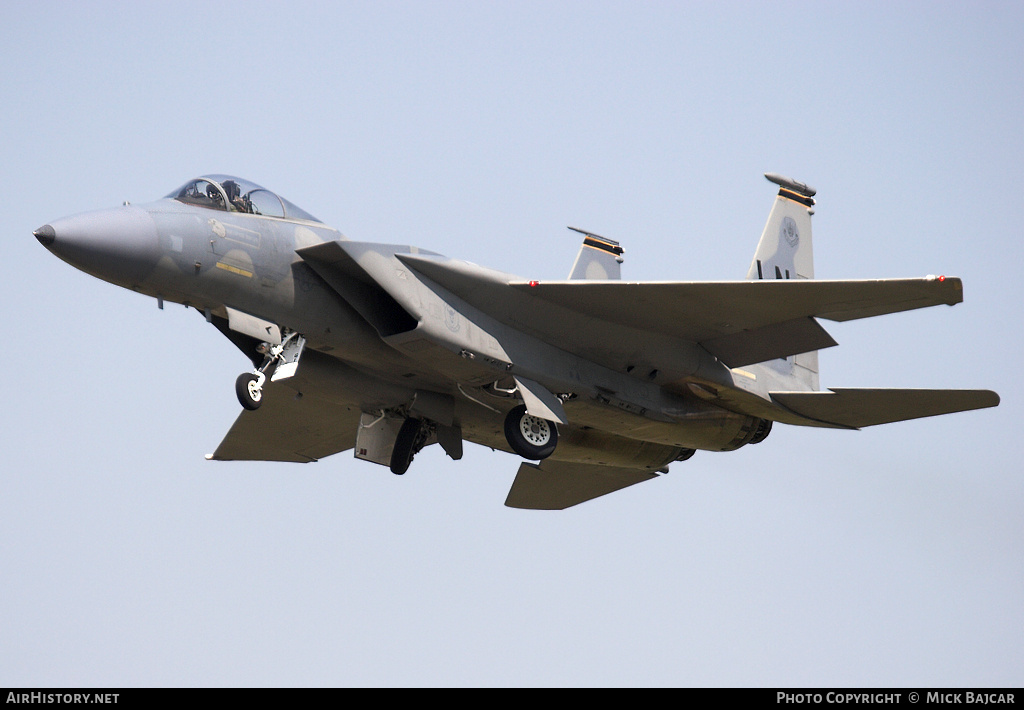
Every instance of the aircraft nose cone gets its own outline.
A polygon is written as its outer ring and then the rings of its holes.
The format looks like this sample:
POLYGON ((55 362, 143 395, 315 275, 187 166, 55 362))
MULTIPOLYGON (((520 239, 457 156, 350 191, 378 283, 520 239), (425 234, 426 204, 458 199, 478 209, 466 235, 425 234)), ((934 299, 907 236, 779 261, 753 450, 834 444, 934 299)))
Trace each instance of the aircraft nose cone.
POLYGON ((33 233, 39 242, 45 246, 48 247, 54 243, 56 235, 52 225, 46 224, 34 231, 33 233))
POLYGON ((34 234, 41 244, 58 257, 79 269, 104 280, 129 288, 138 287, 154 269, 159 258, 157 229, 153 219, 146 210, 132 205, 118 208, 81 214, 56 220, 37 229, 34 234))

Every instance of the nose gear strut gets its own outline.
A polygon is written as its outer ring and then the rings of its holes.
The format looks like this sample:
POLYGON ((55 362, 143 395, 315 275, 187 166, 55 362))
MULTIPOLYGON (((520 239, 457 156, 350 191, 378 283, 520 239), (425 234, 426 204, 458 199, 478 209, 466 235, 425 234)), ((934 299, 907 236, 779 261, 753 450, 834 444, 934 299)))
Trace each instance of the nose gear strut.
POLYGON ((292 331, 279 344, 261 343, 257 350, 265 355, 262 364, 253 371, 239 375, 235 384, 236 394, 242 407, 252 411, 258 409, 262 402, 262 389, 267 379, 266 372, 271 366, 275 366, 271 381, 287 378, 295 374, 306 341, 304 337, 292 331))

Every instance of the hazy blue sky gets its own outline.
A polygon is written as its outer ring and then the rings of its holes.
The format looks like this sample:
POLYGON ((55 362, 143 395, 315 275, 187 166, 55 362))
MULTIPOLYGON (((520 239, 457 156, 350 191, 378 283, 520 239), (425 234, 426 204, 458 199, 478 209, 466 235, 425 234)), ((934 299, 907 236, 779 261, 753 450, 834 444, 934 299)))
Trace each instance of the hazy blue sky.
POLYGON ((1020 686, 1024 681, 1024 498, 1021 387, 1024 193, 1024 5, 1011 2, 642 2, 0 3, 0 168, 5 250, 0 269, 0 305, 6 326, 0 486, 0 686, 299 685, 663 685, 1020 686), (830 279, 957 274, 965 283, 964 304, 827 327, 841 345, 821 354, 822 386, 978 387, 997 390, 1004 403, 993 409, 843 433, 778 426, 765 444, 726 454, 699 453, 666 476, 562 513, 503 508, 519 460, 471 445, 460 463, 428 448, 403 478, 344 454, 310 465, 206 462, 239 410, 232 381, 247 365, 240 353, 195 312, 135 295, 77 272, 38 245, 31 231, 61 215, 160 198, 195 175, 216 172, 240 175, 278 192, 356 240, 408 243, 533 278, 564 278, 579 246, 572 224, 622 241, 628 280, 743 278, 775 192, 762 173, 788 174, 819 189, 814 226, 817 276, 830 279))

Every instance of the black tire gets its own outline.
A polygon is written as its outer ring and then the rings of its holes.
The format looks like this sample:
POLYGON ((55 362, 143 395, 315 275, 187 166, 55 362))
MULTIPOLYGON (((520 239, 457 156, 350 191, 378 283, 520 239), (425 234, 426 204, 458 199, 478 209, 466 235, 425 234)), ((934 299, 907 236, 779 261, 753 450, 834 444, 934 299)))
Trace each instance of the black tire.
POLYGON ((256 388, 255 384, 260 379, 255 373, 243 373, 236 379, 235 388, 238 399, 242 407, 248 410, 253 411, 259 408, 262 402, 262 387, 256 388))
POLYGON ((504 431, 507 441, 514 452, 529 460, 541 460, 550 456, 554 451, 557 445, 558 436, 556 427, 554 422, 537 417, 528 414, 525 405, 519 405, 511 410, 506 417, 504 425, 504 431))
POLYGON ((416 453, 416 446, 422 423, 421 419, 406 418, 396 438, 390 462, 390 470, 397 475, 403 475, 408 469, 416 453))
POLYGON ((689 460, 696 452, 696 449, 682 448, 680 452, 675 460, 680 462, 689 460))
POLYGON ((770 420, 761 420, 754 434, 749 443, 752 444, 757 444, 763 442, 767 437, 771 431, 773 422, 770 420))

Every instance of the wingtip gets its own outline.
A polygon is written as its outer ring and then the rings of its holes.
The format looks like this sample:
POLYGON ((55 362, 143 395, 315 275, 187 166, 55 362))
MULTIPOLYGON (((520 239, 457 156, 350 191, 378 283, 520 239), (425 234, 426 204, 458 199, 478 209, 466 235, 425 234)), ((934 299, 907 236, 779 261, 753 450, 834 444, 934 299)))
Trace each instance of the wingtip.
POLYGON ((938 288, 943 289, 949 296, 945 303, 950 306, 963 302, 963 285, 962 281, 959 277, 929 274, 924 278, 929 282, 938 284, 938 288))

